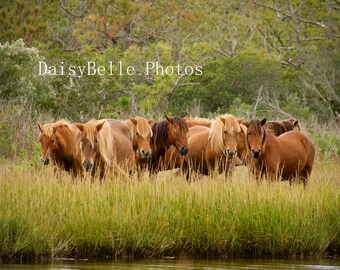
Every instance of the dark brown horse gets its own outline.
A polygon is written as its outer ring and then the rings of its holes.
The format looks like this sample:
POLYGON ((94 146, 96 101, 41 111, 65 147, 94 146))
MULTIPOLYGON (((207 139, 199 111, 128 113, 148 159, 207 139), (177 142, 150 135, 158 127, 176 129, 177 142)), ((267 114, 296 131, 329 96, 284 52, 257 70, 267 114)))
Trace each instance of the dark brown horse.
POLYGON ((311 173, 314 161, 315 151, 314 145, 306 135, 300 131, 289 131, 277 137, 268 132, 264 127, 266 120, 265 118, 261 121, 258 119, 254 119, 249 122, 249 126, 247 132, 247 140, 248 152, 254 162, 252 162, 247 166, 254 166, 253 170, 258 178, 264 175, 268 178, 273 179, 280 177, 284 180, 291 180, 295 177, 299 177, 303 182, 305 186, 311 173))
POLYGON ((188 144, 187 137, 189 129, 184 118, 174 116, 176 117, 165 116, 166 120, 152 124, 152 136, 150 142, 152 152, 152 156, 149 160, 149 168, 150 172, 157 172, 160 170, 168 169, 168 167, 165 163, 165 155, 167 150, 172 146, 178 151, 181 156, 185 156, 188 152, 188 144))
POLYGON ((264 128, 270 133, 276 136, 278 136, 286 132, 293 130, 301 130, 301 128, 298 122, 298 120, 292 119, 286 119, 288 120, 278 121, 269 121, 265 123, 264 128))
POLYGON ((75 177, 81 173, 81 169, 80 160, 77 159, 76 155, 76 151, 75 138, 78 132, 80 132, 76 126, 70 124, 63 120, 57 121, 59 122, 43 125, 38 122, 38 127, 40 131, 39 140, 41 145, 42 155, 42 161, 45 165, 49 164, 50 159, 51 160, 54 168, 54 172, 58 174, 63 170, 64 170, 70 173, 75 177))

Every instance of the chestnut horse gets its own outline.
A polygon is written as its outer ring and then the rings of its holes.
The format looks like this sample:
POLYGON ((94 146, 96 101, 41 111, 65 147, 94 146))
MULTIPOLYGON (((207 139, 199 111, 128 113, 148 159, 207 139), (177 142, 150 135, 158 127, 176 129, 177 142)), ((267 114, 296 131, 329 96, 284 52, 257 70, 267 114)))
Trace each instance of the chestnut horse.
POLYGON ((192 171, 200 172, 201 174, 208 175, 217 170, 221 174, 224 170, 226 176, 230 175, 235 164, 235 159, 237 156, 237 146, 241 130, 240 125, 240 120, 231 115, 226 114, 219 117, 212 123, 211 128, 199 125, 194 126, 189 129, 189 137, 188 141, 189 145, 189 152, 185 159, 183 170, 187 173, 187 181, 189 178, 189 172, 192 171))
POLYGON ((78 123, 75 125, 81 130, 80 143, 80 148, 81 164, 85 171, 90 171, 93 178, 99 169, 101 179, 103 178, 106 171, 115 172, 119 172, 125 174, 133 166, 134 160, 134 155, 132 145, 132 140, 130 131, 127 125, 122 121, 108 119, 106 120, 97 120, 93 119, 84 124, 78 123))
POLYGON ((71 125, 67 122, 63 120, 57 121, 59 122, 43 125, 38 122, 38 127, 40 131, 39 137, 39 141, 41 146, 42 156, 42 161, 44 165, 48 165, 51 158, 54 169, 55 174, 59 174, 62 169, 70 173, 72 172, 73 177, 76 177, 81 172, 81 168, 80 161, 76 157, 76 151, 75 138, 79 130, 75 125, 71 125))
POLYGON ((131 132, 133 148, 136 154, 136 163, 140 163, 144 161, 151 156, 152 150, 151 152, 150 141, 152 134, 152 129, 151 131, 150 121, 149 121, 142 117, 138 117, 128 119, 125 122, 128 126, 131 132))
POLYGON ((278 121, 267 121, 264 126, 265 129, 270 133, 276 136, 278 136, 286 132, 293 130, 301 130, 301 128, 298 122, 298 120, 290 119, 286 119, 288 120, 278 121))
POLYGON ((295 177, 299 177, 303 182, 305 186, 311 173, 314 161, 315 151, 314 145, 306 135, 300 131, 289 131, 277 137, 267 131, 264 127, 266 120, 265 118, 261 121, 258 119, 254 119, 249 122, 249 126, 247 132, 247 143, 249 152, 252 158, 256 162, 252 162, 257 178, 263 175, 270 179, 275 179, 276 177, 280 177, 284 180, 291 180, 295 177))
POLYGON ((187 135, 189 130, 185 119, 175 116, 176 117, 165 116, 166 120, 152 124, 152 136, 150 141, 150 145, 152 150, 152 154, 149 160, 149 172, 157 172, 160 170, 164 170, 169 169, 165 159, 166 152, 172 145, 178 151, 181 156, 185 156, 188 152, 188 146, 187 135))

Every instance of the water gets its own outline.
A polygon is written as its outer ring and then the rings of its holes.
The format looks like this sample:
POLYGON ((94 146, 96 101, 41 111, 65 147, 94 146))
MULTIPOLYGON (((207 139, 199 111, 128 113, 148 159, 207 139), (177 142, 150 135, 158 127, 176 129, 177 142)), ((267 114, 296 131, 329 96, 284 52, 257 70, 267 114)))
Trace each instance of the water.
POLYGON ((107 269, 140 270, 159 270, 163 269, 170 270, 196 270, 200 269, 207 270, 233 269, 238 270, 244 269, 249 270, 276 269, 276 270, 285 269, 295 269, 293 270, 306 269, 331 270, 340 269, 340 259, 333 259, 327 260, 324 259, 320 260, 214 260, 210 261, 206 260, 152 260, 130 261, 96 262, 98 261, 59 261, 48 264, 35 264, 31 265, 17 264, 4 264, 0 265, 0 270, 9 269, 16 270, 21 269, 26 270, 30 269, 35 270, 68 270, 107 269))

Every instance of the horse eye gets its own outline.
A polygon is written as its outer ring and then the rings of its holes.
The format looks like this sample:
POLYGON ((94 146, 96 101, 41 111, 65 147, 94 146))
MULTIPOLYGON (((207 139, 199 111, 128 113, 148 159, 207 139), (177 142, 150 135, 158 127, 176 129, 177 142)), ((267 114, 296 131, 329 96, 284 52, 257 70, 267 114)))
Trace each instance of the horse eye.
POLYGON ((224 134, 228 133, 226 132, 228 131, 224 130, 224 134))
POLYGON ((95 143, 98 143, 98 139, 95 139, 95 143))
POLYGON ((136 134, 138 137, 140 135, 137 131, 136 134))

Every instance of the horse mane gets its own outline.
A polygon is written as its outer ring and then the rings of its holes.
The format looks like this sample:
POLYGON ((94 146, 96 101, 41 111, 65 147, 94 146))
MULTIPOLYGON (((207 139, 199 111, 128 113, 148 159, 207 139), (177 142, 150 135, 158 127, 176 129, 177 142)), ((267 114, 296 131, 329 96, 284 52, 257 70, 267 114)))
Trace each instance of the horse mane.
POLYGON ((152 128, 152 132, 151 143, 156 149, 158 144, 158 146, 170 147, 170 143, 168 139, 168 121, 164 120, 160 122, 158 122, 153 124, 152 128))
POLYGON ((211 149, 216 151, 220 151, 223 147, 224 146, 223 135, 224 130, 227 130, 231 135, 235 132, 239 132, 241 131, 238 120, 232 115, 228 114, 225 114, 218 117, 213 121, 211 125, 211 129, 209 133, 208 139, 211 143, 211 149), (225 119, 225 123, 222 122, 221 118, 225 119))
MULTIPOLYGON (((159 146, 168 147, 171 145, 168 139, 168 131, 169 123, 167 120, 163 120, 163 121, 155 123, 152 127, 152 132, 151 143, 156 149, 157 145, 159 146)), ((188 131, 188 127, 186 123, 182 118, 175 116, 176 117, 172 117, 173 121, 173 125, 176 131, 181 134, 189 132, 188 131)))
POLYGON ((113 158, 113 137, 112 130, 110 126, 106 120, 102 120, 97 121, 96 119, 92 119, 84 125, 84 131, 82 132, 86 133, 87 137, 89 140, 93 149, 95 142, 96 138, 98 138, 99 150, 101 156, 107 165, 108 163, 109 167, 113 158), (97 125, 103 122, 104 121, 104 123, 102 127, 99 131, 98 133, 97 129, 97 125))
POLYGON ((43 133, 44 134, 49 137, 50 137, 54 134, 55 130, 59 128, 64 126, 68 128, 70 128, 70 123, 63 119, 60 120, 54 123, 49 123, 42 125, 41 126, 43 133))
POLYGON ((143 138, 147 138, 150 134, 151 137, 153 133, 149 123, 145 118, 137 116, 137 117, 134 118, 137 120, 137 125, 135 126, 136 130, 143 138))
POLYGON ((248 130, 252 129, 251 130, 258 136, 260 136, 264 133, 263 132, 265 133, 266 131, 261 124, 261 120, 260 120, 256 118, 251 120, 250 119, 248 130))

